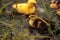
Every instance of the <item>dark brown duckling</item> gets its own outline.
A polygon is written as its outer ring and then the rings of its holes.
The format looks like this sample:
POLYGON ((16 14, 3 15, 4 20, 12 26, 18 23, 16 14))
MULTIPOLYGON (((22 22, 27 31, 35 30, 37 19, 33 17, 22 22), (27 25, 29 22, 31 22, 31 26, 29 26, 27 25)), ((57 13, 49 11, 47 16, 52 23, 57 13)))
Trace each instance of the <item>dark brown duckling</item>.
MULTIPOLYGON (((30 15, 29 24, 29 30, 31 34, 32 32, 33 34, 34 30, 38 32, 40 34, 45 34, 49 33, 48 30, 46 23, 45 23, 40 19, 37 17, 39 16, 33 15, 31 17, 30 15)), ((51 30, 54 30, 55 25, 53 24, 55 23, 44 18, 41 18, 51 25, 50 29, 51 27, 51 30)))

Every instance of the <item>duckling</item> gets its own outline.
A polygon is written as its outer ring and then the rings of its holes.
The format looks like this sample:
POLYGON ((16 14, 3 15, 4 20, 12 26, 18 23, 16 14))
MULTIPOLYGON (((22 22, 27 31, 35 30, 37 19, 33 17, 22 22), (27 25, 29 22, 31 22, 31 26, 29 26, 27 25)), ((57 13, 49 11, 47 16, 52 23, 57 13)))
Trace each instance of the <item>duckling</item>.
POLYGON ((36 0, 28 0, 27 3, 21 3, 13 4, 12 7, 13 9, 17 10, 18 13, 26 15, 27 14, 31 15, 32 14, 36 14, 33 12, 35 12, 36 0))
MULTIPOLYGON (((46 23, 44 23, 40 18, 39 20, 38 16, 34 15, 30 15, 29 18, 30 18, 29 21, 29 29, 30 33, 34 33, 34 30, 38 32, 40 34, 47 34, 48 33, 48 29, 46 23)), ((48 20, 44 18, 41 18, 50 24, 51 26, 52 31, 54 27, 55 26, 53 22, 48 20)))
POLYGON ((54 8, 52 9, 57 8, 57 5, 55 1, 56 0, 52 0, 50 6, 50 8, 54 8))
POLYGON ((60 0, 58 0, 57 3, 57 15, 60 16, 60 0))
POLYGON ((60 0, 55 1, 57 0, 54 1, 52 0, 50 6, 50 8, 55 9, 56 9, 56 13, 59 17, 60 15, 60 0))

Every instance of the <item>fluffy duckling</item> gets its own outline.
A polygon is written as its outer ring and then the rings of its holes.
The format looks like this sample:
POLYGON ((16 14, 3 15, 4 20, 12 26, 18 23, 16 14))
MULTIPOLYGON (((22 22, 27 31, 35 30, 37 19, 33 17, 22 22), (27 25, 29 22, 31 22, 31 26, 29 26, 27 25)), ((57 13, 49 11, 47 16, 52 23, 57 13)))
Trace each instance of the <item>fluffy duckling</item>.
POLYGON ((17 10, 18 13, 26 15, 27 14, 31 15, 32 14, 36 14, 33 12, 35 12, 36 0, 28 0, 27 3, 21 3, 13 4, 12 7, 16 10, 17 10))
POLYGON ((60 16, 60 0, 58 0, 57 3, 57 15, 60 16))
POLYGON ((55 0, 52 0, 50 6, 50 8, 57 8, 57 4, 56 4, 55 0))
POLYGON ((52 0, 50 6, 50 8, 54 9, 55 7, 56 11, 56 13, 59 17, 60 15, 60 0, 55 1, 57 0, 52 1, 54 0, 52 0))
MULTIPOLYGON (((29 29, 30 33, 34 33, 34 30, 38 32, 40 34, 47 34, 48 33, 48 29, 46 23, 44 23, 40 18, 39 20, 38 16, 34 15, 30 15, 29 18, 30 18, 29 21, 29 29)), ((54 23, 48 20, 44 18, 42 19, 49 23, 50 22, 51 27, 52 31, 55 25, 54 24, 54 23)))

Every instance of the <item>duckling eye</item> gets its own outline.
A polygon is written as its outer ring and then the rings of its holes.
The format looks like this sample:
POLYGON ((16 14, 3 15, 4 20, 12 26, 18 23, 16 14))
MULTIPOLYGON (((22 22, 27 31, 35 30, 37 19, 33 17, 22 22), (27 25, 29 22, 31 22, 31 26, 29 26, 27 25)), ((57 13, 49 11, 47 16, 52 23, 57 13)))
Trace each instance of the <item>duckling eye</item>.
POLYGON ((33 15, 32 17, 34 17, 33 15))
POLYGON ((32 4, 35 5, 35 3, 32 4))

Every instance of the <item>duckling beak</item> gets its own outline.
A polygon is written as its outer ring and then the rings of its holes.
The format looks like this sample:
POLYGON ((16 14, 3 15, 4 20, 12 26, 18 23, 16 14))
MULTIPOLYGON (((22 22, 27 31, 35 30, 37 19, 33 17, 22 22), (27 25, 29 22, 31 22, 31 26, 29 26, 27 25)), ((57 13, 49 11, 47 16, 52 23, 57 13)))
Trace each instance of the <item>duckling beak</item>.
POLYGON ((13 4, 12 7, 13 8, 15 9, 16 8, 16 4, 13 4))

